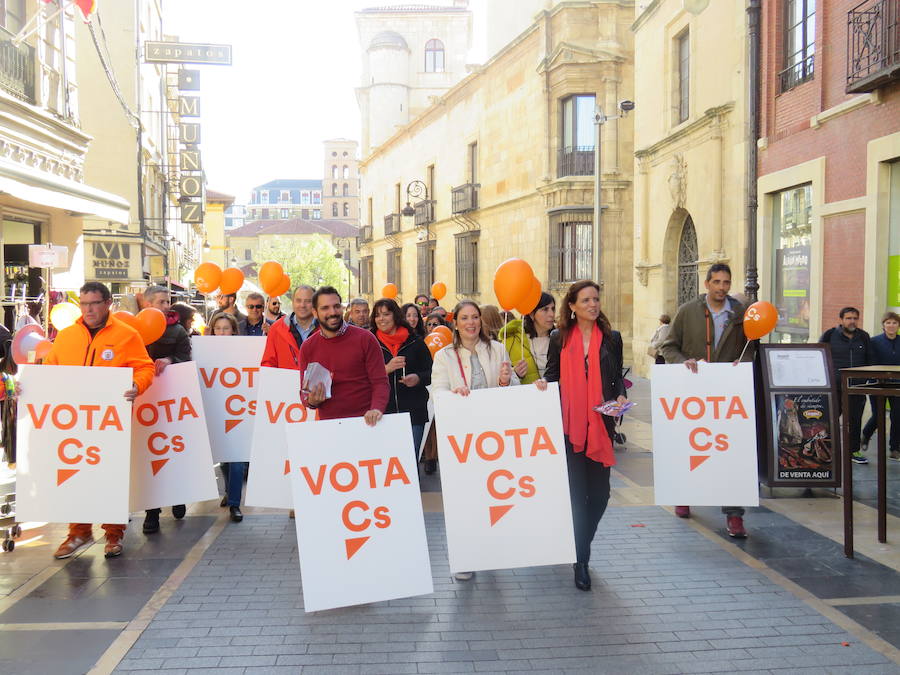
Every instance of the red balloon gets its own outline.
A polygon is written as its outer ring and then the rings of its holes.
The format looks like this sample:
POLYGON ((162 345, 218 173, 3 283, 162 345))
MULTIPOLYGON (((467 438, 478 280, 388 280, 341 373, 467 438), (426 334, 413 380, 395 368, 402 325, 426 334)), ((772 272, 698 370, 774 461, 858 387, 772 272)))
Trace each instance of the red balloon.
POLYGON ((542 290, 540 281, 536 277, 533 278, 531 287, 527 294, 516 307, 517 311, 524 316, 531 313, 537 306, 540 301, 542 290))
POLYGON ((495 272, 494 281, 494 290, 499 303, 504 310, 509 311, 515 308, 525 297, 531 289, 534 276, 532 268, 526 261, 516 258, 511 258, 500 264, 495 272))
POLYGON ((166 330, 166 318, 162 311, 156 308, 150 307, 140 311, 134 319, 137 325, 135 326, 142 338, 145 345, 151 344, 160 338, 166 330))
POLYGON ((222 272, 222 276, 220 284, 220 291, 223 295, 234 294, 238 292, 244 283, 244 274, 239 268, 227 268, 222 272))
POLYGON ((764 301, 758 301, 749 306, 746 311, 744 316, 743 325, 745 335, 749 340, 759 339, 772 332, 777 325, 778 317, 777 309, 771 303, 764 301))
POLYGON ((219 287, 222 276, 222 271, 220 267, 214 263, 210 262, 206 262, 201 264, 195 271, 194 276, 195 284, 200 292, 204 294, 208 294, 213 292, 219 287))

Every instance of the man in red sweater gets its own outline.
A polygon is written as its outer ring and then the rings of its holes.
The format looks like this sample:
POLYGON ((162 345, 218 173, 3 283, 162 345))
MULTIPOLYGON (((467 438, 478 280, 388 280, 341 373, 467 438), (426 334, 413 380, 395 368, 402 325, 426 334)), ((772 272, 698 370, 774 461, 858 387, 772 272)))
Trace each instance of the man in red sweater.
POLYGON ((307 393, 307 407, 316 408, 320 419, 333 419, 363 416, 368 426, 374 426, 382 417, 389 398, 389 385, 380 346, 371 332, 346 323, 343 319, 342 297, 334 287, 322 286, 313 296, 313 307, 320 329, 303 342, 299 356, 299 369, 305 381, 308 364, 318 363, 330 372, 332 378, 331 397, 326 398, 324 386, 320 383, 312 387, 307 393))

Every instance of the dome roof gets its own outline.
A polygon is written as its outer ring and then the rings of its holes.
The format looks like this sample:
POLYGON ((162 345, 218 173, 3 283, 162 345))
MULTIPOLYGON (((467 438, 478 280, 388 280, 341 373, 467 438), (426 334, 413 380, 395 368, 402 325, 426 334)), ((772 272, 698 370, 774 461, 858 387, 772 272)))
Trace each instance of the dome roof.
POLYGON ((399 33, 392 31, 383 31, 374 36, 370 44, 369 49, 384 48, 392 48, 409 49, 407 42, 399 33))

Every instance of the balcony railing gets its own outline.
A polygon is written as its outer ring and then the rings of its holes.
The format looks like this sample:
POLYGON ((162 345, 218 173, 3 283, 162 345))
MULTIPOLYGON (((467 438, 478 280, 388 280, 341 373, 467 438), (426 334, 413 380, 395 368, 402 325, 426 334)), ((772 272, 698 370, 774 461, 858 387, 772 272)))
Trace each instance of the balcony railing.
POLYGON ((478 194, 479 184, 468 183, 451 189, 452 201, 452 214, 460 214, 479 209, 478 200, 478 194))
POLYGON ((424 200, 415 204, 415 212, 414 223, 416 227, 423 227, 435 222, 434 210, 435 204, 435 200, 424 200))
POLYGON ((30 103, 35 103, 35 51, 33 47, 23 44, 15 46, 4 30, 0 39, 0 87, 15 96, 30 103))
POLYGON ((567 176, 592 176, 594 173, 594 165, 595 159, 593 146, 584 146, 582 147, 567 147, 560 149, 558 153, 557 172, 557 177, 560 178, 567 176))
POLYGON ((795 63, 787 67, 779 72, 780 84, 780 91, 785 92, 800 84, 813 78, 815 67, 815 54, 809 54, 806 56, 799 56, 795 63))
POLYGON ((861 93, 873 91, 893 80, 900 79, 900 2, 896 0, 866 0, 848 12, 848 38, 847 85, 845 90, 849 93, 861 93))
POLYGON ((361 244, 367 243, 371 242, 373 238, 372 233, 373 229, 371 225, 367 225, 361 227, 359 231, 359 240, 361 244))
POLYGON ((384 216, 384 232, 386 236, 399 233, 401 228, 401 216, 398 212, 384 216))

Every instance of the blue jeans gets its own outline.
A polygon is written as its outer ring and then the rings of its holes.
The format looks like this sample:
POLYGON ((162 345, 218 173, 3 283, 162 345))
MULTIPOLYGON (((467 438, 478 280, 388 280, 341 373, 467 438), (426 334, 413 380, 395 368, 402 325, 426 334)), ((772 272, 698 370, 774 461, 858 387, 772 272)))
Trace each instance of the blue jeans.
POLYGON ((419 457, 419 449, 420 449, 424 433, 425 425, 411 424, 414 444, 414 455, 417 464, 419 457))
POLYGON ((228 506, 239 506, 241 501, 245 469, 249 464, 246 462, 229 462, 227 475, 226 486, 227 502, 228 506))

